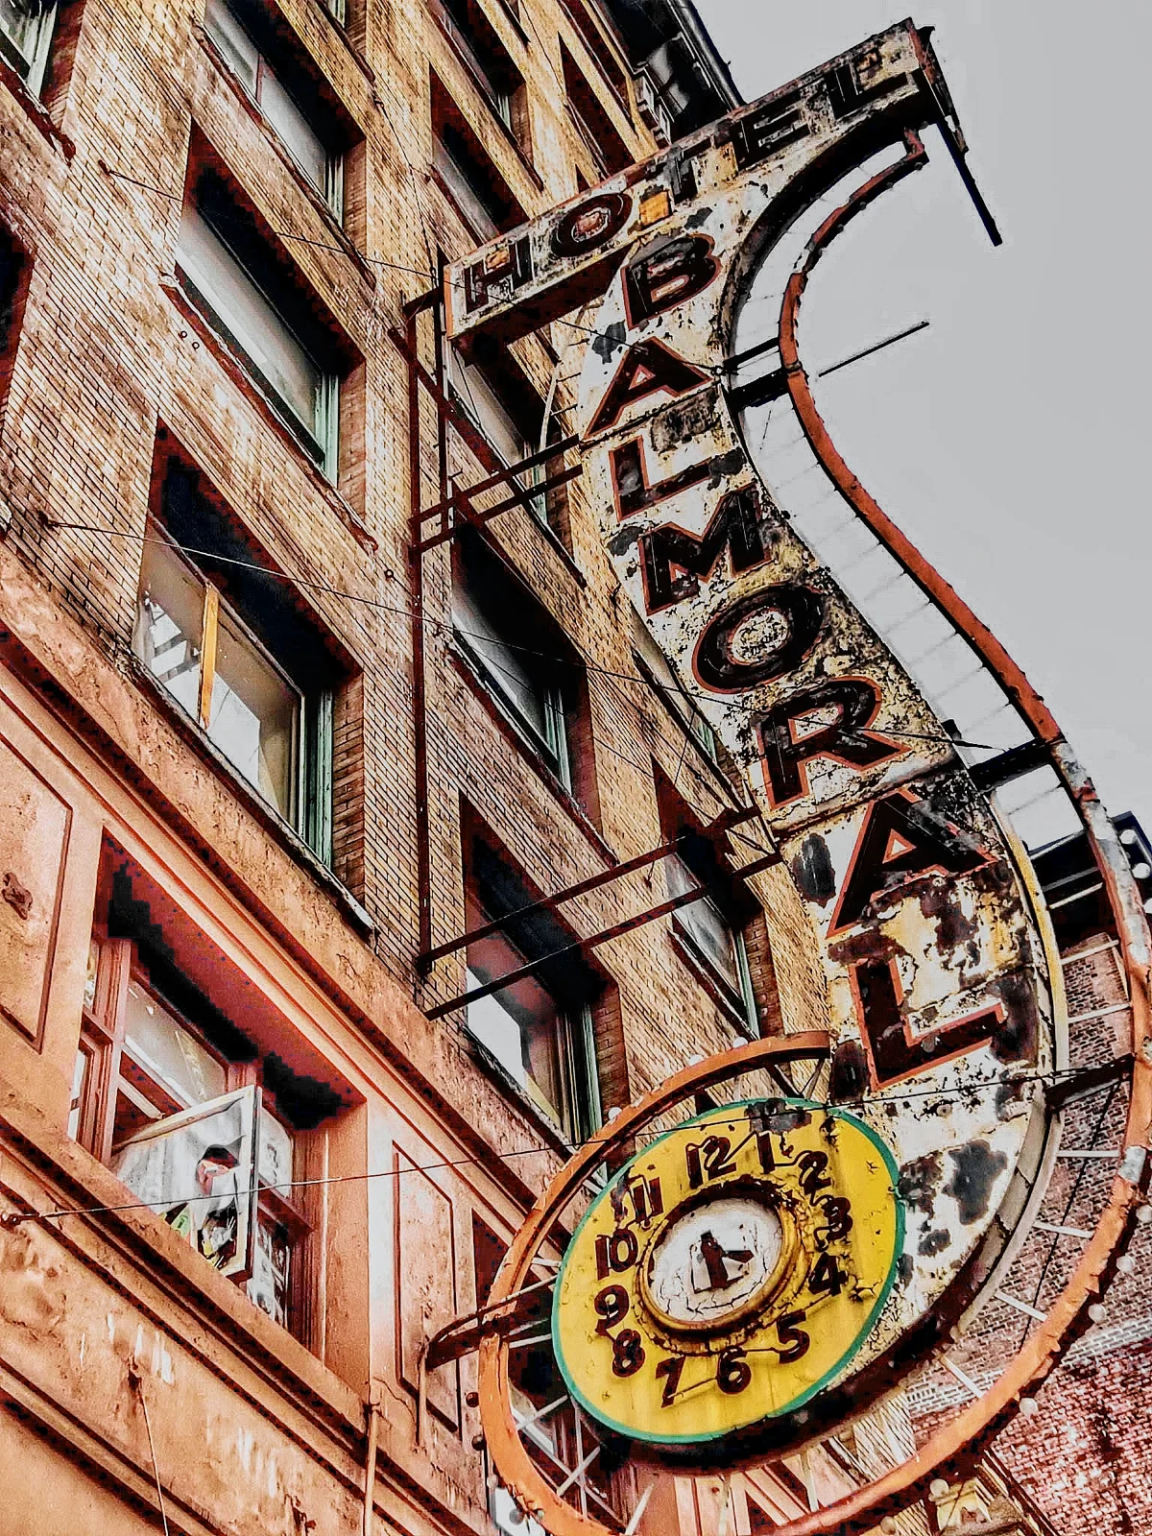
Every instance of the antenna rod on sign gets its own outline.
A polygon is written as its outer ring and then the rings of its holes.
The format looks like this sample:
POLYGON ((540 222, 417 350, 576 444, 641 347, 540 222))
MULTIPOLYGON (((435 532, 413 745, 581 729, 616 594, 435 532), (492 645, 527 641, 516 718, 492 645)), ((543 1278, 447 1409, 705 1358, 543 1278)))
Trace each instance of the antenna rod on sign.
POLYGON ((965 188, 994 247, 1004 244, 1002 235, 967 162, 968 148, 962 134, 932 81, 922 69, 916 73, 916 82, 921 92, 932 104, 934 119, 965 188))
POLYGON ((853 363, 869 356, 928 327, 931 320, 922 319, 909 327, 842 359, 817 373, 817 378, 824 378, 853 363))

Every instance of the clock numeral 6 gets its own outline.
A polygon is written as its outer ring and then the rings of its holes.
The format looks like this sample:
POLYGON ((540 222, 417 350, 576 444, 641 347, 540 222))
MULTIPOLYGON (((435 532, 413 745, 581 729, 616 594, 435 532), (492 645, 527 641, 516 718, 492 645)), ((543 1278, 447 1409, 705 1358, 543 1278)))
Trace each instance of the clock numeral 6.
POLYGON ((643 1365, 646 1357, 639 1333, 632 1329, 624 1329, 613 1340, 613 1354, 612 1369, 614 1374, 620 1377, 627 1377, 636 1373, 643 1365))
POLYGON ((718 1357, 716 1379, 717 1385, 721 1391, 729 1395, 735 1395, 743 1392, 750 1384, 752 1377, 751 1369, 745 1359, 745 1351, 738 1347, 731 1347, 723 1351, 718 1357))
POLYGON ((655 1368, 656 1379, 664 1378, 664 1385, 660 1405, 665 1408, 673 1406, 675 1396, 684 1367, 684 1356, 670 1356, 659 1362, 655 1368))
POLYGON ((630 1297, 624 1286, 616 1284, 609 1286, 598 1292, 594 1299, 594 1308, 599 1318, 596 1328, 597 1335, 603 1336, 623 1320, 630 1308, 630 1297))
POLYGON ((776 1323, 777 1334, 780 1343, 779 1360, 782 1364, 794 1362, 806 1354, 810 1346, 810 1339, 808 1334, 796 1325, 806 1320, 806 1311, 796 1310, 780 1316, 776 1323))

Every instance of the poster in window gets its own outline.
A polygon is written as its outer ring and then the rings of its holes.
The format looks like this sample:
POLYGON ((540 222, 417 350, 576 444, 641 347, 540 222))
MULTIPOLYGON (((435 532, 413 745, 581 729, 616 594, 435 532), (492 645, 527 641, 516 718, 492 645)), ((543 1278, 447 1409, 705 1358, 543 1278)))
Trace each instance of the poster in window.
POLYGON ((113 1172, 142 1200, 152 1206, 175 1231, 225 1276, 239 1277, 250 1273, 254 1218, 256 1087, 248 1086, 158 1121, 120 1145, 112 1161, 113 1172))

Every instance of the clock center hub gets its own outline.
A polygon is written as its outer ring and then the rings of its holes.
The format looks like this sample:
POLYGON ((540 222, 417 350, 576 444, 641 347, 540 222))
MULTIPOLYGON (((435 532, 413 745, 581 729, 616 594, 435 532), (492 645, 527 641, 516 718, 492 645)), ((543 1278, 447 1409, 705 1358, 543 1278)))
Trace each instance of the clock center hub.
POLYGON ((785 1235, 779 1215, 763 1203, 749 1197, 720 1193, 671 1220, 656 1242, 639 1276, 643 1303, 662 1324, 677 1331, 710 1331, 729 1328, 759 1307, 776 1285, 785 1252, 785 1235))

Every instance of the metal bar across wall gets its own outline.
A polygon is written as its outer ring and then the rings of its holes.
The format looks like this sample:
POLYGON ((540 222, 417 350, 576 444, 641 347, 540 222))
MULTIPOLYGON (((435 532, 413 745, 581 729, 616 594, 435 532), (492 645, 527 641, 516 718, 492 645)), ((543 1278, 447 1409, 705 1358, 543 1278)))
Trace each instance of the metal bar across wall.
MULTIPOLYGON (((505 988, 530 975, 558 957, 577 952, 586 953, 613 939, 621 936, 702 898, 708 894, 705 886, 700 885, 639 914, 611 926, 588 938, 580 939, 536 959, 492 981, 433 1007, 425 1015, 430 1020, 434 1020, 505 988)), ((731 878, 744 880, 780 862, 779 855, 773 853, 733 872, 731 878)))
MULTIPOLYGON (((676 837, 650 851, 579 882, 562 891, 536 901, 467 932, 457 938, 437 946, 419 958, 418 964, 425 968, 437 960, 503 929, 512 920, 551 910, 563 903, 647 866, 676 851, 680 839, 676 837)), ((704 829, 704 837, 721 835, 729 829, 756 817, 759 813, 756 808, 746 808, 740 811, 724 811, 704 829)))

